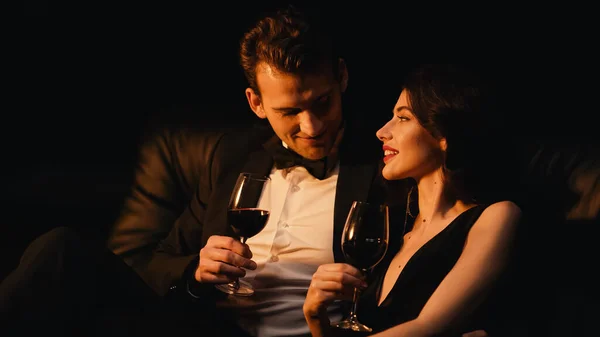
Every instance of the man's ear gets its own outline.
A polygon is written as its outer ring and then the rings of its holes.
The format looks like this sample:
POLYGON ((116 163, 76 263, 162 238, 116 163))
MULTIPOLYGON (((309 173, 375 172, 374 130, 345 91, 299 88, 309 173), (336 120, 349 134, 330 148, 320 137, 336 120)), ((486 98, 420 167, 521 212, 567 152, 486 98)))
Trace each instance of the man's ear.
POLYGON ((341 92, 344 93, 348 85, 348 71, 344 59, 340 58, 339 60, 338 67, 338 72, 340 80, 340 84, 341 92))
POLYGON ((249 105, 251 109, 258 117, 262 119, 266 118, 266 116, 260 97, 256 94, 254 90, 248 87, 245 91, 246 97, 248 101, 249 105))

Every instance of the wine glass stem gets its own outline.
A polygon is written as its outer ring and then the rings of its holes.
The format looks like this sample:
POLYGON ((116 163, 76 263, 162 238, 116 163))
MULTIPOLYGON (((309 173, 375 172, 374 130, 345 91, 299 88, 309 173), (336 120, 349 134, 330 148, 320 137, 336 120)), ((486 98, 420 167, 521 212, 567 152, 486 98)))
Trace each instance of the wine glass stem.
POLYGON ((360 293, 360 292, 359 288, 354 288, 354 291, 352 305, 349 319, 353 321, 357 321, 357 316, 356 316, 358 300, 360 293))
MULTIPOLYGON (((229 286, 234 289, 236 290, 240 288, 239 278, 236 278, 235 280, 229 283, 229 286)), ((240 241, 243 243, 245 243, 246 239, 245 237, 240 237, 240 241)))

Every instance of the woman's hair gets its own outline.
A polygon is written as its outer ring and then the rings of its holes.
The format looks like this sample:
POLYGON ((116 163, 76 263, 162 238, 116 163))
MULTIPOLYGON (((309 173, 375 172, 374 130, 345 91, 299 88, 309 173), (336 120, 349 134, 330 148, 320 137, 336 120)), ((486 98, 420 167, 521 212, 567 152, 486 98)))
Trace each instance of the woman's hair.
POLYGON ((512 142, 504 130, 505 126, 501 117, 506 114, 495 110, 498 106, 493 79, 485 77, 483 71, 472 66, 449 64, 427 64, 417 68, 407 76, 404 83, 409 105, 422 126, 436 139, 446 138, 447 146, 444 168, 445 186, 450 195, 463 202, 487 203, 506 198, 506 189, 511 181, 510 175, 504 177, 498 174, 509 174, 507 163, 512 142))

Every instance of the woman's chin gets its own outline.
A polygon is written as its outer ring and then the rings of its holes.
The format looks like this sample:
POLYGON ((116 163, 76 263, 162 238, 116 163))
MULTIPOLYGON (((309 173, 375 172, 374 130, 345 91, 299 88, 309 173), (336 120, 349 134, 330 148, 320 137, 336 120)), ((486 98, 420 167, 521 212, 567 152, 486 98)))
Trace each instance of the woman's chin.
POLYGON ((384 168, 382 171, 382 176, 387 180, 396 180, 400 179, 396 175, 391 172, 390 172, 384 168))

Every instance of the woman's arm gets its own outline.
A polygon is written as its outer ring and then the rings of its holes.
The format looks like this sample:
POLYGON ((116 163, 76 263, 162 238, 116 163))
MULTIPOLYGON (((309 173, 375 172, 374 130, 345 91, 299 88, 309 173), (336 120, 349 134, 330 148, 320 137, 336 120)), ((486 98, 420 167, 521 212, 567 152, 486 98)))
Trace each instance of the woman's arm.
POLYGON ((484 211, 469 232, 462 254, 453 268, 446 276, 427 302, 417 318, 374 335, 379 337, 400 336, 413 336, 417 337, 432 336, 447 330, 463 319, 483 301, 486 293, 490 290, 505 268, 510 257, 518 223, 521 217, 520 207, 509 201, 503 201, 491 205, 484 211))

